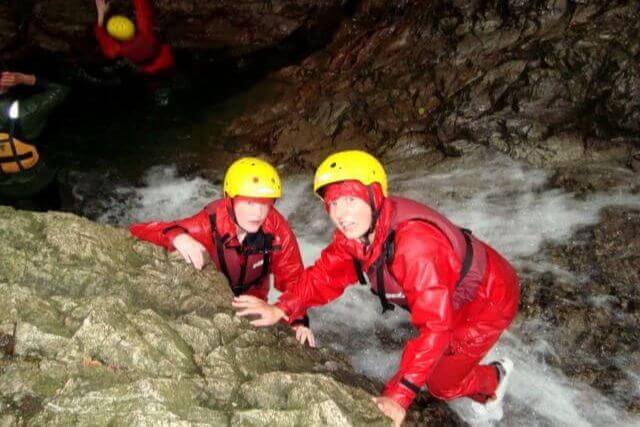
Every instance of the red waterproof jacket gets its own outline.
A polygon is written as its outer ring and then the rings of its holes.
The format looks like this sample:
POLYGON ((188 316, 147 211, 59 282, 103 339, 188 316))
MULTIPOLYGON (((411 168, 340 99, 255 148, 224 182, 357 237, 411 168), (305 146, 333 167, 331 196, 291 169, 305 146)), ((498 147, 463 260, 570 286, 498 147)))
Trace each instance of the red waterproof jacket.
MULTIPOLYGON (((200 212, 188 218, 170 222, 149 222, 130 225, 129 229, 133 236, 164 247, 168 250, 174 250, 172 242, 176 236, 185 232, 204 245, 219 272, 221 268, 218 249, 214 241, 215 237, 211 225, 211 218, 215 218, 215 231, 221 236, 227 263, 233 262, 242 263, 242 257, 237 255, 241 245, 238 241, 236 225, 231 215, 232 210, 231 199, 227 198, 211 203, 200 212)), ((303 272, 303 265, 297 241, 285 218, 272 206, 261 228, 263 233, 273 236, 271 242, 273 249, 269 251, 269 268, 274 277, 274 286, 281 292, 285 291, 303 272)), ((268 274, 257 283, 242 292, 266 300, 270 286, 268 274)), ((245 269, 251 269, 253 262, 249 261, 244 267, 240 265, 227 265, 228 269, 236 276, 233 272, 245 269)), ((264 264, 260 263, 255 269, 260 270, 264 264)), ((237 277, 228 278, 230 282, 237 277)))
MULTIPOLYGON (((465 308, 454 307, 454 289, 460 274, 462 261, 443 232, 432 224, 417 220, 408 220, 396 226, 394 238, 394 253, 387 269, 402 290, 406 307, 410 312, 412 323, 419 331, 419 335, 406 344, 398 371, 387 383, 383 394, 393 399, 407 409, 416 395, 412 389, 423 387, 437 362, 453 342, 456 328, 475 316, 467 311, 476 307, 496 305, 495 316, 517 312, 519 290, 516 277, 508 263, 496 252, 486 244, 478 241, 486 250, 486 264, 483 277, 473 297, 485 300, 486 304, 470 304, 465 308), (496 280, 498 275, 509 276, 506 280, 496 280), (403 382, 409 382, 412 387, 407 387, 403 382)), ((390 231, 391 220, 395 209, 402 209, 402 205, 387 197, 383 202, 376 224, 374 241, 366 251, 362 242, 347 239, 339 230, 334 233, 333 240, 322 252, 320 257, 312 267, 307 268, 296 284, 281 295, 277 305, 288 315, 290 320, 295 319, 312 306, 324 305, 340 296, 347 286, 358 282, 358 277, 354 264, 354 258, 360 261, 363 270, 367 271, 380 256, 384 242, 390 231)), ((479 337, 464 337, 471 340, 479 337)), ((491 335, 497 331, 486 331, 491 335)))
POLYGON ((125 42, 121 42, 111 37, 103 26, 95 25, 94 30, 104 56, 108 59, 115 59, 119 57, 123 57, 129 60, 139 67, 140 71, 146 74, 153 74, 173 68, 175 62, 169 46, 165 44, 160 44, 156 38, 153 29, 153 19, 152 10, 148 0, 133 0, 136 17, 136 33, 133 39, 125 42))

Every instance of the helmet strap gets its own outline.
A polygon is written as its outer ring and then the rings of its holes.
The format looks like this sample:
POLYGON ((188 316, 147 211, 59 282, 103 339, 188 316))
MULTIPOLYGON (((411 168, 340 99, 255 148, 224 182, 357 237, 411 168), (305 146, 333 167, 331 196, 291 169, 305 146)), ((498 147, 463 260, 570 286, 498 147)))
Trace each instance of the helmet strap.
POLYGON ((228 196, 225 197, 229 197, 230 202, 230 206, 228 208, 228 212, 234 223, 239 226, 235 213, 234 204, 233 198, 228 196))
POLYGON ((375 203, 375 199, 371 185, 371 184, 367 185, 367 189, 369 201, 370 206, 372 210, 372 217, 370 226, 363 237, 364 237, 365 249, 371 244, 369 237, 375 230, 375 227, 380 214, 380 210, 376 208, 375 203))

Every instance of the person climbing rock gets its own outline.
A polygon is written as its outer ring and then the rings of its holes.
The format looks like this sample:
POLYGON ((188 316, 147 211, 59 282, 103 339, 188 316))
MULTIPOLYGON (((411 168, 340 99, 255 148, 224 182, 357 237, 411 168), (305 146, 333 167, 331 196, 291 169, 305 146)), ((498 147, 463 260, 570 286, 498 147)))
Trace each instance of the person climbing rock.
POLYGON ((60 195, 55 169, 48 165, 38 147, 43 144, 40 137, 46 126, 48 118, 52 111, 62 103, 69 91, 65 86, 50 82, 31 74, 8 71, 0 73, 0 204, 6 204, 20 208, 36 210, 60 209, 60 195))
MULTIPOLYGON (((277 171, 268 163, 257 158, 245 157, 234 162, 227 170, 223 184, 224 198, 211 203, 198 213, 187 218, 169 222, 152 222, 133 224, 129 229, 133 236, 164 247, 168 250, 177 250, 187 263, 191 264, 198 270, 202 269, 209 257, 213 261, 216 268, 226 276, 234 295, 252 295, 266 302, 270 286, 270 274, 273 274, 275 288, 284 292, 304 270, 296 238, 286 220, 275 208, 274 203, 281 195, 281 182, 277 171)), ((299 342, 315 347, 315 338, 308 326, 308 318, 304 313, 292 324, 299 342)))
POLYGON ((133 0, 136 18, 135 25, 127 16, 117 15, 111 16, 105 24, 105 17, 109 9, 109 3, 105 0, 95 0, 97 12, 97 21, 94 27, 95 34, 103 54, 105 58, 112 60, 120 57, 125 58, 135 65, 142 74, 149 75, 156 75, 173 69, 175 62, 169 45, 160 43, 156 38, 153 28, 153 14, 149 0, 133 0))
POLYGON ((294 321, 310 307, 324 305, 338 298, 351 283, 365 283, 379 297, 383 313, 398 306, 410 311, 412 324, 420 331, 417 337, 407 342, 397 372, 387 383, 381 396, 374 399, 380 410, 399 426, 416 395, 426 386, 431 395, 444 400, 469 397, 476 412, 483 417, 498 419, 502 417, 502 401, 513 364, 508 358, 484 365, 482 360, 514 318, 519 305, 519 284, 515 271, 500 254, 466 230, 456 226, 435 210, 412 200, 388 195, 386 172, 377 159, 364 151, 344 151, 331 155, 321 163, 315 174, 314 188, 337 229, 330 243, 313 266, 307 268, 296 283, 286 289, 274 306, 247 295, 235 298, 233 304, 239 316, 259 316, 251 322, 256 326, 269 326, 281 320, 294 321))

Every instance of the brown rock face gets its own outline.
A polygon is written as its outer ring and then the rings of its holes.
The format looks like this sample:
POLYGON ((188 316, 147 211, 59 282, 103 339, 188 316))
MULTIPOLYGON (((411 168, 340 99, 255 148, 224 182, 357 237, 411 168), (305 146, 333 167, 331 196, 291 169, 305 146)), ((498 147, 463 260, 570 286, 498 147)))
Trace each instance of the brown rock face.
POLYGON ((452 142, 463 140, 492 145, 516 158, 524 159, 536 165, 561 164, 581 158, 593 149, 584 137, 590 135, 597 140, 618 134, 626 136, 616 144, 624 145, 636 140, 629 133, 637 132, 639 97, 636 35, 638 30, 637 5, 595 2, 448 2, 403 2, 385 6, 375 2, 360 2, 351 20, 345 20, 327 48, 280 72, 275 76, 292 83, 291 94, 275 106, 271 105, 259 114, 241 119, 229 128, 229 133, 267 144, 277 153, 285 152, 304 157, 310 164, 319 156, 344 146, 362 147, 393 158, 414 156, 418 149, 430 151, 435 146, 448 155, 456 152, 448 149, 452 142), (283 147, 289 147, 292 139, 299 141, 297 153, 283 147), (565 148, 564 140, 576 141, 565 148))
MULTIPOLYGON (((427 152, 436 161, 435 149, 446 155, 460 154, 450 146, 460 139, 491 146, 537 165, 560 164, 580 159, 593 148, 589 141, 609 141, 617 135, 616 145, 637 144, 640 120, 639 11, 638 2, 502 1, 409 1, 395 2, 334 0, 290 2, 155 0, 157 33, 193 62, 219 61, 229 67, 250 68, 291 85, 283 98, 229 124, 226 134, 241 146, 271 154, 274 160, 307 169, 330 151, 350 147, 366 148, 393 160, 427 152), (568 150, 563 141, 572 141, 568 150)), ((64 54, 74 63, 97 61, 96 44, 90 29, 95 17, 93 2, 77 0, 33 0, 0 6, 0 28, 6 28, 0 41, 7 53, 11 44, 64 54)), ((130 1, 115 0, 113 12, 132 14, 130 1)))

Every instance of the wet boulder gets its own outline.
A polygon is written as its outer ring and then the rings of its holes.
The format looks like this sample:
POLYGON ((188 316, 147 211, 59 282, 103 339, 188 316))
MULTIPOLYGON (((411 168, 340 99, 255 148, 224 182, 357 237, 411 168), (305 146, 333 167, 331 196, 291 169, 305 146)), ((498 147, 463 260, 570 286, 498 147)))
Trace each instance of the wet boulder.
MULTIPOLYGON (((165 250, 131 238, 124 229, 99 225, 70 214, 21 212, 2 207, 0 211, 0 258, 0 384, 0 424, 49 425, 91 424, 96 425, 120 424, 137 425, 175 424, 184 425, 360 425, 389 426, 389 421, 377 410, 370 397, 380 392, 380 386, 355 373, 343 357, 327 350, 314 350, 300 346, 287 326, 255 330, 247 321, 236 318, 230 306, 232 295, 222 275, 210 267, 198 272, 165 250)), ((442 406, 435 406, 430 416, 415 412, 412 416, 455 426, 457 418, 442 406)))

